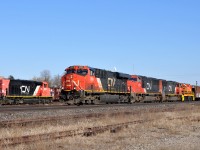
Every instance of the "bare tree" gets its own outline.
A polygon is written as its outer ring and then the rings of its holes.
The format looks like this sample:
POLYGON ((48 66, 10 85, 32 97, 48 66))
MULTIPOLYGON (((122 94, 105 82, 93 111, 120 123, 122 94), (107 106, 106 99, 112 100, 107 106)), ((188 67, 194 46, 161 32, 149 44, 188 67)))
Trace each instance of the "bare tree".
POLYGON ((35 75, 32 79, 32 80, 37 81, 42 81, 41 77, 37 77, 35 75))
POLYGON ((58 75, 60 74, 53 76, 55 77, 51 77, 51 74, 49 70, 43 70, 42 72, 41 70, 40 77, 38 77, 34 76, 32 79, 32 80, 37 81, 45 81, 49 83, 49 87, 55 87, 59 88, 61 85, 61 75, 58 75))
POLYGON ((37 81, 45 81, 49 83, 49 85, 50 87, 52 83, 51 79, 52 81, 51 76, 51 74, 49 70, 44 70, 40 72, 40 76, 39 77, 35 76, 32 78, 32 80, 37 81))
POLYGON ((61 85, 61 76, 58 74, 57 76, 56 74, 52 80, 52 87, 60 87, 61 85))
POLYGON ((8 79, 12 80, 15 79, 13 75, 9 75, 8 78, 8 79))
POLYGON ((49 70, 43 70, 40 74, 40 76, 42 80, 47 82, 50 83, 51 79, 51 74, 49 70))

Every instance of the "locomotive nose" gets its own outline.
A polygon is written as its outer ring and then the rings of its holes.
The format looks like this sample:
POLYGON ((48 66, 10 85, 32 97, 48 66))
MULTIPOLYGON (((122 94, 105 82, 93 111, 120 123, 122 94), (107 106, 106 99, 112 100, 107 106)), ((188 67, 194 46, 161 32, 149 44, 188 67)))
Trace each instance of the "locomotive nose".
POLYGON ((74 83, 74 82, 76 79, 75 75, 69 75, 67 76, 66 77, 66 89, 69 90, 74 90, 74 86, 75 88, 74 83))
POLYGON ((71 77, 66 77, 66 86, 67 90, 71 90, 72 88, 72 86, 71 77))

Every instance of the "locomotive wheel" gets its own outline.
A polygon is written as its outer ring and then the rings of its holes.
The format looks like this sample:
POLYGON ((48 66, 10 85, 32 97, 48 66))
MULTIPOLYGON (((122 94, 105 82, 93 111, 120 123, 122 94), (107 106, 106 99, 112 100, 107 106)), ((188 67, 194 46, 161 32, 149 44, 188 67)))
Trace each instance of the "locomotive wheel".
POLYGON ((130 100, 130 104, 135 103, 136 102, 135 98, 131 98, 130 100))
POLYGON ((95 104, 93 99, 92 101, 91 99, 91 104, 94 105, 95 104))

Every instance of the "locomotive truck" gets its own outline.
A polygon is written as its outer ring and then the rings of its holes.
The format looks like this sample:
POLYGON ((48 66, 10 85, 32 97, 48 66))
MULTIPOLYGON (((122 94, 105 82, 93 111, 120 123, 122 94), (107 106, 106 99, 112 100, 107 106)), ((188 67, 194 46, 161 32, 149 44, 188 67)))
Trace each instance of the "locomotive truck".
POLYGON ((193 100, 195 99, 194 90, 190 84, 185 84, 172 81, 167 81, 162 79, 158 79, 149 77, 135 75, 131 75, 123 73, 110 71, 91 67, 87 66, 81 66, 77 65, 75 66, 71 66, 65 69, 65 75, 63 75, 61 80, 62 84, 62 88, 60 98, 67 102, 67 104, 88 104, 111 103, 124 103, 145 102, 152 101, 156 102, 171 101, 178 101, 193 100))
POLYGON ((0 78, 0 103, 3 104, 13 104, 32 103, 47 103, 52 101, 52 98, 50 94, 50 89, 47 82, 42 82, 26 80, 20 80, 0 78))

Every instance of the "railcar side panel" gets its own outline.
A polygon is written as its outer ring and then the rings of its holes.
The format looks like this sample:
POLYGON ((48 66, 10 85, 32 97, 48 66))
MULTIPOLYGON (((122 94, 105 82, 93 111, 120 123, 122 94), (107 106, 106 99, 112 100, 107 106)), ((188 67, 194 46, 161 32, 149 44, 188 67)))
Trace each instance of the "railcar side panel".
POLYGON ((8 95, 13 96, 36 96, 38 93, 40 89, 40 87, 42 84, 42 82, 31 81, 21 80, 10 80, 9 90, 8 95))

